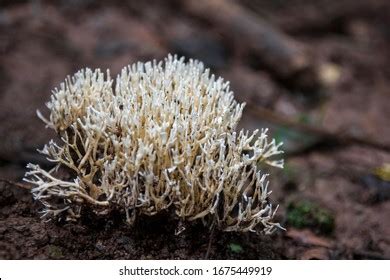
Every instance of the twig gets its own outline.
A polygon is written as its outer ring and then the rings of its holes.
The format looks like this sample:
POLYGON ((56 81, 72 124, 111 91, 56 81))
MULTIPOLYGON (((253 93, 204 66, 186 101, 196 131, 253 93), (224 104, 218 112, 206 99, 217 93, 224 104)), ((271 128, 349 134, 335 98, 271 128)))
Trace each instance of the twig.
POLYGON ((31 190, 31 186, 25 184, 12 181, 4 178, 0 178, 0 181, 6 183, 10 184, 11 185, 19 187, 27 190, 31 190))
MULTIPOLYGON (((321 144, 326 144, 327 146, 331 146, 357 144, 374 148, 386 151, 390 151, 390 146, 372 139, 349 135, 344 133, 337 132, 332 132, 320 127, 299 123, 295 121, 291 120, 279 115, 268 109, 263 108, 255 105, 248 104, 247 109, 254 115, 262 120, 275 124, 293 129, 301 132, 310 134, 318 137, 319 139, 310 147, 307 149, 311 149, 315 146, 321 146, 321 144)), ((299 153, 293 153, 289 155, 295 155, 299 153)))
POLYGON ((211 249, 211 245, 213 240, 215 229, 214 222, 211 227, 211 230, 209 238, 208 246, 205 257, 205 259, 206 261, 209 257, 211 249))
POLYGON ((294 84, 298 80, 296 76, 299 73, 308 72, 312 73, 310 84, 321 85, 321 81, 317 75, 317 63, 302 44, 250 11, 244 8, 235 1, 223 0, 191 0, 183 2, 184 11, 190 15, 212 24, 216 28, 230 41, 234 42, 246 52, 256 55, 261 63, 267 67, 271 73, 281 79, 292 79, 294 84))

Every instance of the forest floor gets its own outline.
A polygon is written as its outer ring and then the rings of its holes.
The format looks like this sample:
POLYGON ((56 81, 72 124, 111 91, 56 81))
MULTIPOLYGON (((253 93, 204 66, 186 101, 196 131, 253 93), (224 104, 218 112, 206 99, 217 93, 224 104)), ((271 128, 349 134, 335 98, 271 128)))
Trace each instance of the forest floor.
POLYGON ((329 1, 278 1, 244 0, 240 5, 225 1, 169 1, 113 1, 104 5, 92 0, 84 1, 0 1, 0 180, 0 259, 102 259, 202 259, 206 257, 222 259, 390 259, 390 109, 390 30, 390 2, 386 0, 360 1, 351 0, 329 1), (129 63, 163 58, 168 52, 200 59, 215 72, 229 80, 237 98, 248 103, 240 126, 249 130, 269 126, 274 137, 285 143, 286 167, 270 176, 273 203, 281 205, 276 218, 286 229, 270 236, 216 232, 210 239, 210 231, 198 224, 190 227, 178 236, 174 235, 176 224, 168 214, 141 219, 130 229, 120 218, 96 219, 88 215, 76 223, 43 222, 39 217, 39 205, 33 201, 29 192, 17 186, 22 181, 27 163, 31 162, 50 167, 36 151, 55 136, 36 116, 36 109, 48 114, 44 105, 49 99, 51 90, 71 74, 84 67, 111 69, 112 77, 129 63))

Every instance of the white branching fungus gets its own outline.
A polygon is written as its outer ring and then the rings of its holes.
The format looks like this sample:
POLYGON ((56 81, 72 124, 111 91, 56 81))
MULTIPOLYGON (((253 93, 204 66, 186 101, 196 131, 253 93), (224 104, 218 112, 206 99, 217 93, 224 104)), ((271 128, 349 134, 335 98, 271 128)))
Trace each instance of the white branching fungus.
POLYGON ((267 176, 259 171, 262 162, 271 166, 283 167, 283 160, 274 160, 273 156, 280 154, 279 144, 268 140, 266 128, 252 133, 242 131, 235 132, 236 126, 241 117, 244 105, 236 102, 227 82, 210 74, 200 61, 191 60, 187 63, 175 56, 169 56, 162 62, 138 63, 124 68, 114 81, 107 70, 106 75, 99 70, 84 69, 78 72, 55 89, 47 106, 51 112, 49 121, 37 113, 61 137, 61 145, 52 141, 40 151, 57 166, 51 171, 45 171, 37 165, 29 164, 25 180, 35 185, 32 190, 33 197, 44 204, 44 217, 63 216, 73 220, 81 216, 84 208, 89 207, 99 214, 105 214, 114 209, 123 209, 130 224, 137 215, 153 215, 165 209, 173 209, 179 220, 184 222, 200 219, 225 231, 262 231, 270 234, 280 225, 271 221, 275 213, 268 199, 269 194, 267 176), (64 168, 72 179, 65 180, 57 173, 64 168))

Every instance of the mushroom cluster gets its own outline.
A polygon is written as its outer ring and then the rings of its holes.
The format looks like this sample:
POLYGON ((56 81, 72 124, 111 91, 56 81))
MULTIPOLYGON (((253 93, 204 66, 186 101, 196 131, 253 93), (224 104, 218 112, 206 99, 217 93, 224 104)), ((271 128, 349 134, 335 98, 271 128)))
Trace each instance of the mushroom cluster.
POLYGON ((187 222, 201 219, 206 223, 227 231, 253 231, 271 233, 280 225, 272 221, 275 211, 269 201, 268 175, 259 170, 264 165, 283 167, 283 160, 273 158, 282 152, 275 140, 269 141, 266 128, 255 132, 235 131, 245 104, 236 103, 228 82, 216 77, 200 62, 169 55, 164 61, 158 62, 137 63, 123 68, 114 81, 109 72, 87 69, 79 71, 55 89, 47 105, 51 117, 47 119, 38 112, 38 116, 60 136, 58 143, 51 141, 40 151, 56 166, 48 172, 37 165, 29 164, 25 180, 33 184, 32 195, 44 205, 43 216, 47 218, 62 217, 72 220, 81 216, 84 208, 88 207, 98 214, 108 214, 114 209, 120 209, 125 213, 127 222, 132 224, 137 216, 155 214, 165 210, 174 212, 180 221, 187 222))

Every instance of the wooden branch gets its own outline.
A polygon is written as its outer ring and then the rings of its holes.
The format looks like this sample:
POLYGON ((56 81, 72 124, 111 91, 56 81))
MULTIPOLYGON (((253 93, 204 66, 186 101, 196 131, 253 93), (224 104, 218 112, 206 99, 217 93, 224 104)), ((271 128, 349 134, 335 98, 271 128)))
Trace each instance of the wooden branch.
POLYGON ((0 182, 2 182, 18 187, 23 188, 21 189, 31 190, 31 186, 30 186, 26 184, 15 182, 4 178, 0 178, 0 182))
MULTIPOLYGON (((319 145, 324 144, 328 146, 347 145, 356 144, 366 146, 385 151, 390 152, 390 146, 387 144, 379 142, 373 139, 360 137, 338 132, 332 132, 320 127, 300 123, 286 118, 268 109, 263 108, 252 104, 247 104, 247 110, 252 114, 262 120, 278 125, 290 128, 298 131, 316 136, 320 139, 312 145, 319 145)), ((298 153, 290 153, 293 155, 298 153)), ((308 149, 313 148, 313 147, 308 147, 308 149)))
POLYGON ((306 50, 303 45, 286 35, 276 28, 254 14, 232 1, 216 0, 191 0, 189 1, 184 1, 183 5, 186 12, 193 16, 208 22, 217 27, 224 36, 235 43, 237 47, 241 47, 246 51, 252 51, 261 61, 271 73, 281 79, 294 79, 298 73, 310 73, 310 83, 317 84, 321 83, 316 71, 317 66, 306 50))

